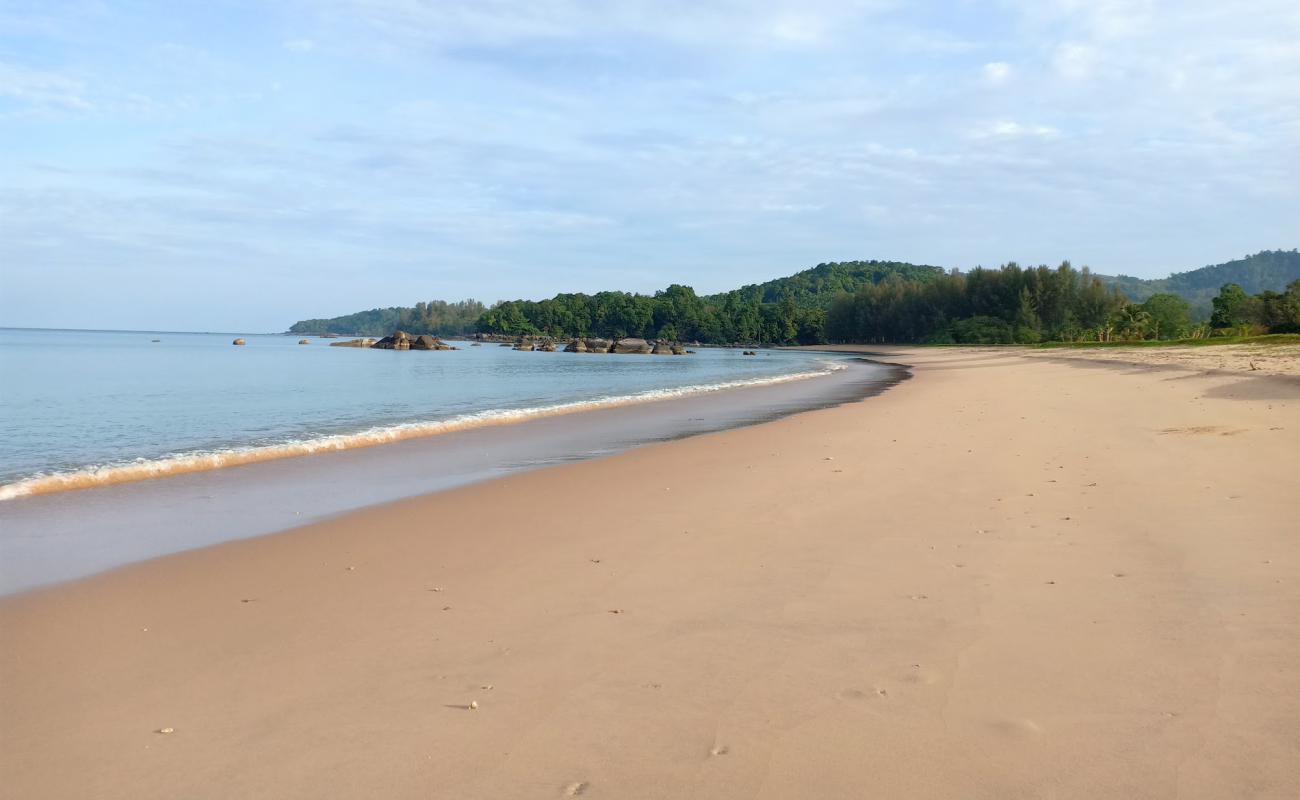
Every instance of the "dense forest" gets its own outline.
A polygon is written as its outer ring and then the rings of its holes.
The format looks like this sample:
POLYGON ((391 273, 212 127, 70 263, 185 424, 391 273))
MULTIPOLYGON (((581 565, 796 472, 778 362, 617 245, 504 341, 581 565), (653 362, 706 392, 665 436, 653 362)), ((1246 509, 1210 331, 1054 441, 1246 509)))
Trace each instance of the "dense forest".
POLYGON ((472 299, 458 303, 433 301, 406 308, 376 309, 342 317, 297 322, 289 332, 382 335, 398 329, 451 337, 472 332, 511 335, 629 337, 718 344, 737 343, 815 344, 827 342, 1030 343, 1045 341, 1107 341, 1204 337, 1219 329, 1286 332, 1300 330, 1300 257, 1295 251, 1266 251, 1247 258, 1154 281, 1102 276, 1070 266, 1022 268, 1014 262, 995 269, 978 268, 965 272, 899 262, 865 261, 826 263, 794 275, 714 295, 698 296, 691 287, 675 284, 650 296, 623 292, 561 294, 547 300, 506 300, 487 308, 472 299))
POLYGON ((944 275, 942 268, 894 262, 858 261, 826 264, 783 278, 715 295, 698 296, 691 287, 675 284, 651 296, 617 292, 590 294, 564 294, 542 301, 505 301, 488 310, 477 323, 480 332, 506 334, 541 334, 563 336, 635 337, 714 343, 762 342, 812 344, 825 342, 826 311, 837 296, 889 279, 920 284, 944 275))

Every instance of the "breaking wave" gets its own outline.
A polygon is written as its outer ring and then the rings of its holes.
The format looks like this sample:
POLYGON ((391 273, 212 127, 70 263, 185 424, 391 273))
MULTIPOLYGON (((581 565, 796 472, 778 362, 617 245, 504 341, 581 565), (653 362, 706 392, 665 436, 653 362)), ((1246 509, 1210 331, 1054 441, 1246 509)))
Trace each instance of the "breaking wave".
POLYGON ((771 385, 824 376, 845 369, 846 364, 825 360, 818 369, 782 375, 661 389, 518 409, 491 410, 461 415, 441 420, 409 422, 369 428, 355 433, 334 434, 270 444, 168 454, 161 457, 90 466, 61 472, 36 474, 0 486, 0 501, 132 482, 320 453, 360 448, 488 426, 513 424, 533 419, 697 395, 732 389, 771 385))

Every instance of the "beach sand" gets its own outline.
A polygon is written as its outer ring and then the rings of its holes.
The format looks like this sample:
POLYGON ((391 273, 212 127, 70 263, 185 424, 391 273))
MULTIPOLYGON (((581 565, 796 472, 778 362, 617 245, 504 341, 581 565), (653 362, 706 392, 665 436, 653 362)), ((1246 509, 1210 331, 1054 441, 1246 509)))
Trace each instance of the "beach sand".
POLYGON ((176 555, 0 601, 0 787, 11 798, 538 798, 571 796, 621 798, 1296 798, 1300 789, 1300 384, 1293 378, 1204 371, 1190 363, 1149 366, 1040 358, 1013 350, 889 349, 883 359, 915 365, 914 378, 863 402, 548 469, 370 509, 290 532, 176 555))

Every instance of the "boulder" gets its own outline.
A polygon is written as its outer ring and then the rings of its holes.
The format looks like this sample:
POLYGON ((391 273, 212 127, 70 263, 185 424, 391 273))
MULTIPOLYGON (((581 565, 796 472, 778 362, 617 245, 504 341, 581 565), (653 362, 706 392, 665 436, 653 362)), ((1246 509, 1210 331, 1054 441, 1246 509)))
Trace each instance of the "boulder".
POLYGON ((357 339, 344 341, 332 342, 328 346, 335 347, 371 348, 376 344, 376 340, 372 338, 357 339))
POLYGON ((396 331, 394 334, 380 339, 371 346, 376 349, 399 350, 409 350, 410 344, 408 335, 402 331, 396 331))
POLYGON ((677 355, 684 355, 690 353, 683 345, 679 344, 671 344, 671 350, 672 354, 677 355))
POLYGON ((568 342, 564 348, 563 352, 570 353, 583 353, 587 352, 586 342, 582 339, 573 339, 568 342))
POLYGON ((514 350, 529 352, 533 351, 535 348, 534 342, 530 339, 520 339, 514 346, 514 350))
POLYGON ((410 349, 415 350, 442 350, 451 349, 444 342, 430 335, 420 335, 411 339, 410 344, 410 349))
POLYGON ((535 350, 543 352, 556 352, 556 342, 552 339, 545 339, 535 344, 535 350))
POLYGON ((593 353, 606 353, 610 352, 613 344, 610 340, 598 338, 587 338, 585 341, 586 352, 593 353))
POLYGON ((673 355, 674 353, 672 346, 665 342, 657 342, 653 347, 652 354, 661 355, 673 355))
POLYGON ((309 339, 302 339, 297 343, 300 345, 308 345, 311 343, 309 339))
POLYGON ((651 353, 652 349, 648 342, 641 338, 631 337, 618 340, 613 344, 610 352, 621 354, 646 354, 651 353))
POLYGON ((233 340, 232 344, 238 346, 242 346, 246 345, 245 339, 241 338, 237 338, 233 340))

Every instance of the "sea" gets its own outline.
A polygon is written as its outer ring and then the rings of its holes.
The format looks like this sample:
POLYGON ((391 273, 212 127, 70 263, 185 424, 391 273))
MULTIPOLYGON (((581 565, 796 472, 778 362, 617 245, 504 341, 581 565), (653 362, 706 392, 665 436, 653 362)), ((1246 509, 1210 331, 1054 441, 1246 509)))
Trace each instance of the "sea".
POLYGON ((450 341, 455 351, 393 351, 329 346, 338 339, 275 335, 0 328, 0 593, 12 593, 183 550, 285 529, 350 510, 541 466, 606 455, 643 444, 749 424, 864 397, 900 379, 899 369, 842 354, 705 347, 683 356, 523 352, 489 342, 450 341))

